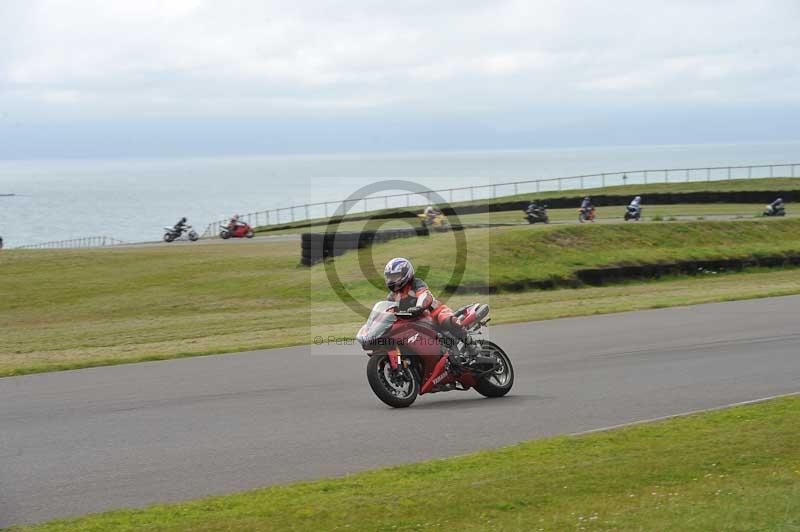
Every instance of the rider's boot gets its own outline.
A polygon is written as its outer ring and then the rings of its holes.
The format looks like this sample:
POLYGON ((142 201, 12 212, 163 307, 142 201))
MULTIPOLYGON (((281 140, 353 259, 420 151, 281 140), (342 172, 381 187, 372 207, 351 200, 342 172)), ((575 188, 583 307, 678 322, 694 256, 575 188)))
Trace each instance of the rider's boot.
POLYGON ((462 329, 458 334, 453 334, 463 345, 463 347, 459 349, 455 346, 450 357, 450 362, 460 366, 471 366, 475 361, 476 356, 480 353, 480 347, 472 336, 462 329))

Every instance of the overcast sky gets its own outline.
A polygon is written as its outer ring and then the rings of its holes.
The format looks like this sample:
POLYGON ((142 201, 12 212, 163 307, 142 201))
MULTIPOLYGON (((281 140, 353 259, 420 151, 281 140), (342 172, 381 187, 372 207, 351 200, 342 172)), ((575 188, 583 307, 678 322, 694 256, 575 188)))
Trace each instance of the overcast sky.
POLYGON ((401 1, 261 0, 0 0, 0 157, 184 155, 243 153, 505 148, 619 144, 797 140, 800 107, 800 0, 540 1, 407 0, 401 1))

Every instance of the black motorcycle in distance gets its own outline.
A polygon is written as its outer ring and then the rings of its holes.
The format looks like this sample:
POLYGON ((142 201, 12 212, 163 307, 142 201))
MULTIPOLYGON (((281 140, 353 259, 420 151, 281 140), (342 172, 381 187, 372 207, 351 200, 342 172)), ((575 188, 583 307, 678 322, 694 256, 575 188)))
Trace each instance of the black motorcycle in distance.
POLYGON ((529 224, 542 223, 549 224, 549 218, 547 212, 547 205, 537 206, 530 206, 524 211, 526 215, 526 219, 529 224))

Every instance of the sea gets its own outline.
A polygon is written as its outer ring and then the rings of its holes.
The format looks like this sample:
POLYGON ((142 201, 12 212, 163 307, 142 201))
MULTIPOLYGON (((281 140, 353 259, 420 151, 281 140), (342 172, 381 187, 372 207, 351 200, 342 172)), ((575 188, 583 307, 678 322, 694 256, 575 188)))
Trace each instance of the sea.
MULTIPOLYGON (((380 185, 387 180, 402 180, 431 189, 488 185, 507 182, 648 169, 800 163, 800 141, 780 143, 763 143, 593 147, 494 151, 232 156, 220 157, 129 159, 0 160, 0 232, 6 247, 10 247, 93 236, 105 236, 128 242, 159 240, 164 225, 171 225, 184 215, 202 233, 208 224, 231 215, 320 202, 339 202, 369 184, 381 193, 409 188, 380 185)), ((302 206, 293 213, 299 218, 306 214, 302 206)), ((282 221, 288 221, 291 211, 282 212, 282 221)), ((320 205, 310 215, 322 215, 320 205)), ((409 201, 401 197, 396 202, 409 201)))

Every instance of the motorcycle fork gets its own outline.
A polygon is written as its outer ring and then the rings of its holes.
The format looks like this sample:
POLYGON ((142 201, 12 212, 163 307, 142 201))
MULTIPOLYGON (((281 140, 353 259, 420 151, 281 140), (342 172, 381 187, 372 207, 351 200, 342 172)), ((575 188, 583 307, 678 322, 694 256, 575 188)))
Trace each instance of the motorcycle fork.
POLYGON ((390 366, 394 371, 398 368, 400 361, 400 352, 397 348, 388 352, 387 354, 390 366))

